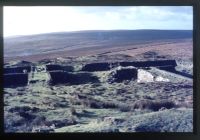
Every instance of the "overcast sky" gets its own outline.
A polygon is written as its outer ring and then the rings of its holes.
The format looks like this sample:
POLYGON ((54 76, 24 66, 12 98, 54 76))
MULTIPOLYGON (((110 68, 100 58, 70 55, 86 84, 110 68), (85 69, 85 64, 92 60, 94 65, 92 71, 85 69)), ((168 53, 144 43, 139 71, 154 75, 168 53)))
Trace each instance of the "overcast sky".
POLYGON ((24 35, 36 34, 54 32, 77 31, 80 30, 102 30, 123 29, 127 29, 131 30, 138 29, 177 29, 192 30, 193 26, 193 11, 192 6, 123 6, 112 6, 114 7, 106 6, 101 7, 77 6, 72 6, 58 7, 54 6, 50 7, 35 6, 4 6, 4 14, 3 18, 4 25, 3 25, 5 37, 9 36, 24 35))

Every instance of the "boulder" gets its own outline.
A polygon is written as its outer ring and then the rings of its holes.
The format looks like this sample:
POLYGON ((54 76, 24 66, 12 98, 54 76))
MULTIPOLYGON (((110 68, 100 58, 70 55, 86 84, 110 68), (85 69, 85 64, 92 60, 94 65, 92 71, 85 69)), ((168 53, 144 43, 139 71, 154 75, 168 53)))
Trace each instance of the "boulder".
POLYGON ((160 82, 169 82, 170 80, 166 78, 164 78, 161 76, 157 76, 155 79, 155 81, 160 82))
POLYGON ((137 82, 140 83, 153 82, 154 82, 154 77, 151 73, 147 71, 142 69, 138 69, 138 73, 137 82))

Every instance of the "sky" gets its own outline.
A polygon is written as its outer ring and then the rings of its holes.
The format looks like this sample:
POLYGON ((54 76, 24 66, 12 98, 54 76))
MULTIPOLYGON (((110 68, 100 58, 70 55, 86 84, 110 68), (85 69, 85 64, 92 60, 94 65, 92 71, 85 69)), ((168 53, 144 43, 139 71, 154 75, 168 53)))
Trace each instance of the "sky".
POLYGON ((23 35, 39 34, 43 33, 58 32, 72 31, 87 30, 120 30, 151 29, 155 29, 188 30, 193 30, 193 11, 192 6, 45 6, 3 6, 3 29, 4 37, 23 35))

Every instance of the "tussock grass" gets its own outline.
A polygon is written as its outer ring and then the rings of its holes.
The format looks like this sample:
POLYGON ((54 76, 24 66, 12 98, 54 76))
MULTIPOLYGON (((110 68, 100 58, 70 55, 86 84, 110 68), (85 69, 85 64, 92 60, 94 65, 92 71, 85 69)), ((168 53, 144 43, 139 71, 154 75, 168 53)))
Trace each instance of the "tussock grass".
POLYGON ((113 101, 108 101, 98 100, 91 97, 81 96, 83 95, 79 95, 75 98, 71 99, 71 101, 72 103, 77 105, 77 104, 81 105, 80 104, 86 107, 97 109, 103 109, 101 108, 108 109, 114 109, 114 108, 118 109, 123 112, 132 111, 136 110, 134 109, 139 109, 143 110, 146 109, 154 111, 159 111, 159 109, 164 108, 168 109, 173 108, 179 107, 172 101, 170 100, 161 100, 153 101, 149 99, 144 99, 133 102, 133 104, 123 104, 119 102, 113 101))
POLYGON ((150 100, 139 100, 135 102, 133 106, 135 110, 136 109, 149 109, 154 111, 158 111, 159 109, 163 108, 163 107, 168 109, 176 107, 175 103, 171 101, 165 100, 154 101, 150 100))

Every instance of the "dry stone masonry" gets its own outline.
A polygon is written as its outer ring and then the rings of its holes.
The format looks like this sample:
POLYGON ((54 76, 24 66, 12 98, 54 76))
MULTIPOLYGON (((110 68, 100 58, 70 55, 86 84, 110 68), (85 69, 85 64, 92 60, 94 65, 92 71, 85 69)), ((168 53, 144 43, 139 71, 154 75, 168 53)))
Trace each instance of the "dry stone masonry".
POLYGON ((22 86, 26 86, 28 83, 28 75, 31 70, 31 66, 25 66, 23 67, 14 67, 4 68, 4 80, 3 78, 4 87, 11 87, 22 86))
MULTIPOLYGON (((125 62, 106 62, 92 63, 86 64, 79 70, 75 70, 73 66, 67 65, 51 64, 35 67, 37 66, 32 66, 8 67, 4 68, 4 87, 22 86, 26 86, 29 82, 29 74, 31 71, 32 79, 34 79, 34 73, 41 73, 46 73, 47 77, 49 77, 49 80, 42 80, 45 81, 49 81, 48 83, 53 85, 60 84, 68 84, 72 85, 101 82, 99 80, 100 77, 95 76, 95 72, 101 72, 106 71, 111 73, 108 76, 108 82, 111 83, 116 82, 131 81, 135 81, 139 83, 150 82, 168 82, 171 80, 162 75, 156 75, 150 71, 152 68, 156 68, 160 70, 177 74, 181 74, 183 76, 189 76, 178 71, 177 72, 175 68, 177 65, 175 60, 161 60, 159 61, 153 61, 125 62)), ((33 81, 29 83, 36 83, 38 80, 33 81)), ((43 74, 43 78, 45 75, 43 74)))

